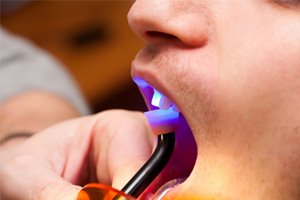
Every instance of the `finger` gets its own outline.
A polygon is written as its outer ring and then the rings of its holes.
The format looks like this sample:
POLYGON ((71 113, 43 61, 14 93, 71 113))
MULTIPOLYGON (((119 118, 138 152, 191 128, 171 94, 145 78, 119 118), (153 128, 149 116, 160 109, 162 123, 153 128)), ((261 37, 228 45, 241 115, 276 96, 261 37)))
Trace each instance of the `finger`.
POLYGON ((43 200, 58 199, 67 200, 75 199, 80 187, 71 184, 65 181, 59 176, 53 172, 53 170, 44 160, 28 154, 24 154, 14 158, 5 160, 5 164, 1 168, 1 191, 0 191, 2 199, 13 199, 11 200, 20 199, 24 200, 45 199, 43 200))
POLYGON ((52 181, 48 180, 46 184, 38 187, 34 190, 29 199, 34 199, 53 200, 58 200, 56 199, 65 200, 76 200, 79 192, 82 188, 79 186, 73 185, 66 181, 60 177, 55 177, 52 181))
POLYGON ((95 156, 94 158, 96 163, 97 175, 99 182, 111 184, 118 189, 121 189, 125 184, 149 158, 152 152, 155 141, 155 138, 143 114, 139 112, 134 112, 122 111, 118 111, 108 113, 110 114, 104 118, 106 119, 99 120, 95 128, 95 135, 93 147, 99 150, 95 150, 95 156), (103 143, 107 145, 103 145, 99 148, 99 145, 103 143))
POLYGON ((121 190, 129 181, 141 168, 146 162, 147 161, 149 156, 146 157, 140 161, 132 161, 129 165, 125 166, 126 165, 120 165, 119 169, 114 173, 114 176, 112 184, 113 187, 119 190, 121 190))
POLYGON ((54 126, 37 134, 16 146, 1 151, 0 160, 1 164, 0 175, 3 185, 1 182, 1 197, 11 199, 76 199, 76 195, 80 187, 71 184, 78 184, 81 178, 83 173, 82 169, 86 166, 86 155, 88 154, 92 123, 93 119, 85 118, 70 121, 60 124, 54 126))

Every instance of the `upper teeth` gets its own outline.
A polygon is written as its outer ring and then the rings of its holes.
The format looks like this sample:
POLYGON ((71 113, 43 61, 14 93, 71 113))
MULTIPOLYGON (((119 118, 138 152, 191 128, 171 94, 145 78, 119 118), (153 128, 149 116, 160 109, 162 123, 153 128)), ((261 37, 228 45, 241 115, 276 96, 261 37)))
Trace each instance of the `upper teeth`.
POLYGON ((154 93, 151 102, 152 105, 164 110, 168 110, 170 108, 177 112, 181 112, 180 111, 176 105, 169 99, 163 95, 155 89, 144 80, 143 79, 138 77, 134 77, 133 79, 135 83, 140 87, 138 88, 144 88, 151 87, 154 91, 154 93))
POLYGON ((160 108, 165 110, 169 109, 173 104, 174 106, 174 103, 166 97, 160 93, 155 89, 154 88, 154 92, 153 97, 151 103, 153 105, 160 108))

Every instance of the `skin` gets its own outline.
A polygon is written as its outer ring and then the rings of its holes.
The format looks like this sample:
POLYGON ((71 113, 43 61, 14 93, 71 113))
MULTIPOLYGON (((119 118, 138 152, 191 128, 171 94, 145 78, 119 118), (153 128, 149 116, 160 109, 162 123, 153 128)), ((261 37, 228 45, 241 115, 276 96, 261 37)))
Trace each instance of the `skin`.
MULTIPOLYGON (((137 55, 132 68, 132 77, 141 77, 174 102, 187 120, 197 145, 197 157, 195 165, 187 180, 167 193, 165 199, 246 200, 254 199, 261 200, 297 200, 300 196, 300 70, 300 8, 298 0, 277 1, 263 0, 234 1, 218 0, 203 1, 197 0, 136 0, 128 16, 129 24, 134 32, 149 44, 137 55)), ((97 180, 120 189, 149 156, 154 147, 154 137, 142 113, 116 110, 102 113, 61 123, 40 131, 32 137, 18 141, 18 145, 7 145, 0 149, 0 163, 5 163, 0 169, 1 184, 0 193, 4 199, 75 199, 83 184, 97 180)), ((176 171, 184 170, 188 166, 177 166, 180 162, 171 162, 170 167, 174 167, 176 171)), ((187 142, 193 139, 183 137, 182 141, 187 142)), ((184 145, 181 152, 186 150, 190 145, 184 145)), ((176 158, 190 158, 180 155, 176 158)))
MULTIPOLYGON (((1 118, 0 131, 0 141, 11 134, 22 132, 33 134, 39 131, 56 123, 72 118, 80 116, 79 112, 67 101, 63 98, 57 95, 53 94, 49 92, 41 91, 32 91, 19 94, 10 98, 5 101, 0 103, 0 114, 1 118)), ((14 143, 15 141, 25 139, 23 138, 16 138, 2 145, 6 145, 9 143, 14 143)))
POLYGON ((300 59, 300 2, 296 0, 280 1, 255 0, 243 1, 234 1, 164 0, 136 0, 128 15, 129 23, 133 31, 149 44, 138 55, 133 63, 132 73, 134 77, 142 78, 171 99, 180 109, 189 123, 198 146, 197 162, 190 176, 185 183, 172 190, 167 196, 171 199, 274 199, 299 199, 300 195, 300 59))
MULTIPOLYGON (((28 138, 15 138, 8 141, 0 146, 0 163, 4 163, 0 168, 0 196, 2 199, 23 200, 30 200, 41 199, 46 200, 67 199, 65 200, 77 199, 78 194, 84 184, 95 182, 111 185, 120 190, 141 166, 145 163, 154 149, 156 139, 144 115, 140 112, 136 112, 121 110, 110 110, 94 115, 66 120, 38 131, 32 136, 28 138)), ((187 158, 183 156, 181 151, 175 150, 173 159, 169 164, 169 169, 172 168, 172 175, 166 170, 147 191, 151 192, 162 184, 163 184, 166 178, 175 177, 185 173, 187 167, 193 165, 188 161, 180 158, 187 158)), ((181 148, 187 146, 195 146, 189 141, 183 140, 184 135, 177 134, 178 141, 183 141, 176 144, 181 148)), ((53 104, 52 109, 59 108, 64 109, 57 104, 53 104)), ((39 125, 37 120, 34 128, 39 125)), ((66 101, 65 109, 69 107, 66 101)), ((4 120, 7 115, 3 115, 4 120)))
POLYGON ((38 132, 33 136, 27 139, 14 141, 14 145, 7 144, 0 148, 0 160, 3 164, 0 169, 1 183, 0 189, 1 198, 16 200, 14 199, 30 200, 41 199, 45 200, 64 199, 76 199, 78 193, 82 186, 88 183, 97 181, 108 185, 112 184, 115 188, 122 187, 133 174, 147 159, 151 153, 154 140, 153 136, 145 118, 141 113, 118 110, 99 113, 100 114, 68 120, 57 124, 38 132), (132 137, 128 137, 127 133, 132 133, 132 137))

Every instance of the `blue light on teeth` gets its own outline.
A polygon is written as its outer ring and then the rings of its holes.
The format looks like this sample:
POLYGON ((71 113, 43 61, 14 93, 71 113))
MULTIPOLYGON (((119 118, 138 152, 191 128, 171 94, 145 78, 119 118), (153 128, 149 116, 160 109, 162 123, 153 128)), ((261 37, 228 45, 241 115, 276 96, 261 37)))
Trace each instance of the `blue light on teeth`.
POLYGON ((154 92, 151 103, 153 106, 159 107, 159 104, 162 97, 162 93, 161 95, 155 88, 154 91, 154 92))
POLYGON ((151 127, 154 134, 157 135, 167 133, 174 132, 177 130, 179 118, 179 114, 178 110, 175 105, 172 105, 172 102, 155 89, 145 81, 143 79, 136 77, 133 78, 134 81, 138 86, 140 88, 146 89, 145 91, 150 91, 146 88, 148 88, 154 91, 149 93, 153 94, 151 101, 151 104, 157 108, 157 109, 152 110, 145 112, 145 115, 151 127))

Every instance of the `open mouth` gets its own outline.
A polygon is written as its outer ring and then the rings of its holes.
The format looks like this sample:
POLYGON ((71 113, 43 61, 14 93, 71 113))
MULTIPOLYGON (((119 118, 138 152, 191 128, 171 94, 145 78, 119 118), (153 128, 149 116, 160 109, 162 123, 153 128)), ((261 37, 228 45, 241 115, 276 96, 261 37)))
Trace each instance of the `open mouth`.
POLYGON ((170 161, 164 169, 159 176, 151 185, 147 190, 147 192, 154 193, 163 185, 168 182, 172 180, 185 180, 190 174, 194 167, 196 161, 197 153, 197 146, 192 133, 184 117, 181 113, 177 106, 168 98, 162 94, 141 78, 134 77, 133 79, 139 88, 144 98, 149 110, 149 111, 144 113, 147 118, 153 131, 157 135, 162 134, 170 132, 176 132, 176 146, 170 161))
POLYGON ((133 80, 137 85, 141 91, 149 110, 152 110, 160 108, 165 110, 171 108, 169 107, 173 107, 175 111, 180 112, 173 102, 168 98, 166 97, 154 88, 144 80, 143 79, 138 77, 134 77, 133 80))
POLYGON ((155 135, 163 134, 172 132, 176 132, 178 127, 179 117, 180 110, 178 108, 171 100, 154 88, 144 80, 140 78, 134 78, 135 83, 137 84, 143 95, 149 110, 149 111, 144 113, 155 135))

